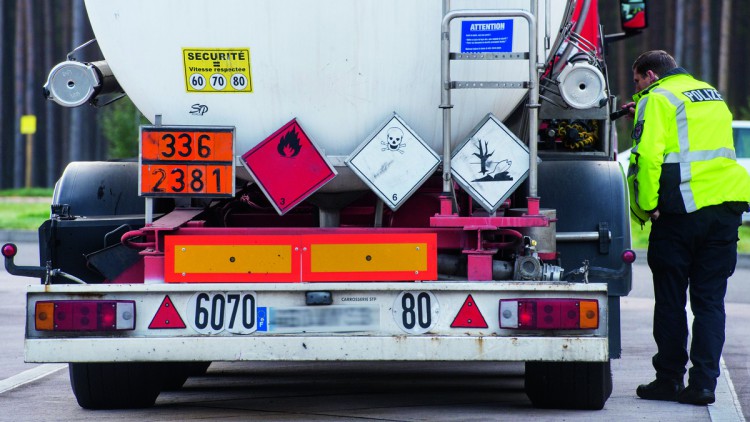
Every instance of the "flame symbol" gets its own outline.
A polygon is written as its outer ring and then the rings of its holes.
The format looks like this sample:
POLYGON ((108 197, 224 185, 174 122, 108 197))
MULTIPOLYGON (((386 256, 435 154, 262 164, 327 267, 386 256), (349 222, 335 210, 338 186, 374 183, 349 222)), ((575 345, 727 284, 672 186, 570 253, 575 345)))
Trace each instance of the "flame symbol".
POLYGON ((290 158, 295 156, 299 154, 301 147, 300 141, 297 133, 295 129, 294 129, 282 137, 277 147, 277 151, 284 157, 290 158))

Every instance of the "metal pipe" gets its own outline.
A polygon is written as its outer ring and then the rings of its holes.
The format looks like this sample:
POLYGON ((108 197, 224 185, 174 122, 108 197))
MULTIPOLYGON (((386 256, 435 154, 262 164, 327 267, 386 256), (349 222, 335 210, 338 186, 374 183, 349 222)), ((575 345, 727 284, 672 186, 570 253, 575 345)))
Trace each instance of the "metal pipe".
POLYGON ((538 13, 538 4, 532 1, 532 20, 528 20, 529 30, 529 75, 530 87, 528 105, 529 110, 528 143, 530 156, 529 171, 529 198, 538 198, 538 172, 537 165, 538 147, 537 142, 539 122, 538 121, 538 111, 540 106, 539 99, 539 72, 543 66, 543 62, 539 62, 537 53, 538 41, 538 20, 535 18, 538 13))
POLYGON ((493 18, 516 17, 523 18, 528 22, 529 30, 529 84, 530 88, 529 97, 529 143, 530 155, 529 178, 529 196, 537 197, 537 159, 536 128, 538 124, 539 88, 537 66, 537 21, 535 16, 528 11, 519 9, 495 10, 479 9, 475 10, 456 10, 447 12, 443 18, 441 29, 441 103, 440 107, 443 111, 443 192, 450 192, 450 140, 451 136, 450 113, 451 108, 449 82, 450 84, 450 24, 453 19, 460 18, 493 18))
MULTIPOLYGON (((565 64, 570 56, 572 51, 575 46, 570 41, 561 55, 559 60, 553 67, 551 74, 551 76, 557 75, 565 64)), ((579 33, 583 27, 587 16, 590 5, 590 0, 582 0, 583 2, 578 18, 572 32, 579 33)))
POLYGON ((445 18, 448 14, 449 10, 449 0, 443 0, 443 24, 441 32, 441 101, 440 108, 442 109, 443 155, 443 193, 451 192, 451 175, 450 171, 451 165, 451 110, 452 106, 449 86, 450 78, 450 25, 445 25, 445 18))
MULTIPOLYGON (((591 232, 560 232, 556 233, 556 242, 573 242, 596 241, 600 240, 599 232, 593 231, 591 232)), ((611 232, 608 232, 608 240, 611 240, 611 232)))
POLYGON ((551 42, 551 0, 545 0, 545 59, 549 55, 549 51, 551 42))

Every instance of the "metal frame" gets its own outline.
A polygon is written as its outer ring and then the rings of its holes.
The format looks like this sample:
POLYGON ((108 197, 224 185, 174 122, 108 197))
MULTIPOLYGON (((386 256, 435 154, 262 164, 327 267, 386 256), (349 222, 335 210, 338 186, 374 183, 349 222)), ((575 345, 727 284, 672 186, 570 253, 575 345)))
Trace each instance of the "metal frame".
MULTIPOLYGON (((494 18, 515 17, 527 19, 529 28, 529 79, 528 83, 529 93, 529 150, 530 154, 529 179, 529 196, 533 198, 537 197, 537 157, 536 132, 538 125, 539 91, 539 82, 537 56, 537 21, 535 15, 530 12, 518 9, 498 10, 479 9, 475 10, 459 10, 447 11, 448 1, 444 0, 444 15, 441 28, 441 102, 440 107, 443 111, 443 192, 451 192, 451 176, 450 172, 451 154, 451 112, 452 106, 450 92, 454 84, 450 79, 450 63, 451 59, 450 46, 450 23, 456 18, 494 18)), ((513 83, 505 83, 509 89, 515 87, 513 83)), ((502 84, 495 86, 493 83, 492 88, 503 88, 502 84)), ((472 88, 480 86, 469 86, 472 88)), ((534 1, 531 6, 535 6, 534 1)))

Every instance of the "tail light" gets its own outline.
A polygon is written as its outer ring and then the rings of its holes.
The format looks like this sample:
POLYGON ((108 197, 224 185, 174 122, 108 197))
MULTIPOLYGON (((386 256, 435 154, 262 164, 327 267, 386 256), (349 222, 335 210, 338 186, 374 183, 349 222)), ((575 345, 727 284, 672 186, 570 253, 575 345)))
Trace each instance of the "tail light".
POLYGON ((35 310, 35 328, 39 331, 108 331, 133 330, 135 326, 135 301, 94 300, 61 300, 59 301, 41 301, 36 303, 35 310))
POLYGON ((571 299, 506 299, 500 300, 499 313, 499 322, 500 328, 513 329, 564 330, 597 329, 599 325, 599 309, 597 300, 571 299))

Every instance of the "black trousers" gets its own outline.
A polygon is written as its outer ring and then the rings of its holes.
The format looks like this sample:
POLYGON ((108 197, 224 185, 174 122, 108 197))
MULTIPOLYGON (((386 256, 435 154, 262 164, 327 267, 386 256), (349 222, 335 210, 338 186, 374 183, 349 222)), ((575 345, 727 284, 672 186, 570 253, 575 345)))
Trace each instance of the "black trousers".
POLYGON ((692 363, 687 382, 696 388, 707 389, 714 391, 719 373, 719 364, 725 337, 725 318, 724 299, 727 287, 727 280, 733 273, 736 265, 737 255, 738 227, 741 223, 741 214, 726 204, 706 207, 689 214, 663 214, 653 223, 649 239, 648 260, 653 276, 655 302, 653 332, 658 351, 652 360, 657 378, 683 381, 688 359, 687 345, 688 333, 686 306, 686 293, 689 289, 691 307, 694 317, 689 358, 692 363))

